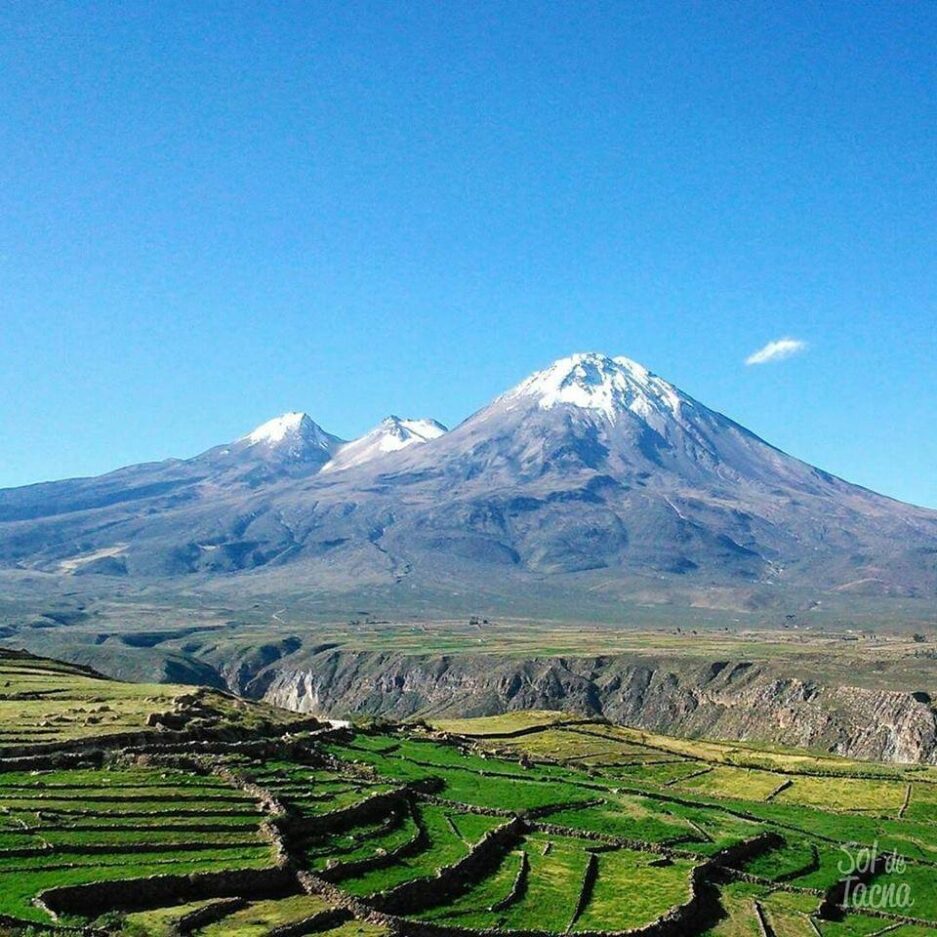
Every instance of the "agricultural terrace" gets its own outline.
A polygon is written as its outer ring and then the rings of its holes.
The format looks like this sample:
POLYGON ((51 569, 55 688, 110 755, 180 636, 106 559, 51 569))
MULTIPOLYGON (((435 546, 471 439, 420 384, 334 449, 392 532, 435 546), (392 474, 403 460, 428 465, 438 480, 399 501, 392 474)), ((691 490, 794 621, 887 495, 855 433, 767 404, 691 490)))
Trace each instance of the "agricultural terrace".
POLYGON ((8 695, 34 693, 46 713, 90 705, 78 698, 92 684, 95 698, 113 709, 133 698, 134 727, 147 730, 127 743, 116 732, 74 722, 52 751, 25 709, 6 731, 20 738, 0 760, 0 919, 14 932, 71 927, 97 934, 274 937, 315 933, 339 937, 467 937, 489 933, 727 937, 864 937, 886 933, 906 937, 937 935, 937 772, 932 768, 870 765, 806 753, 674 739, 556 714, 526 713, 442 724, 367 730, 335 729, 218 694, 214 701, 192 688, 132 688, 49 662, 21 657, 7 664, 8 695), (847 882, 844 861, 859 864, 858 877, 847 882), (186 711, 189 719, 151 718, 151 714, 186 711), (180 696, 196 702, 162 708, 180 696), (55 696, 65 683, 71 696, 55 696))

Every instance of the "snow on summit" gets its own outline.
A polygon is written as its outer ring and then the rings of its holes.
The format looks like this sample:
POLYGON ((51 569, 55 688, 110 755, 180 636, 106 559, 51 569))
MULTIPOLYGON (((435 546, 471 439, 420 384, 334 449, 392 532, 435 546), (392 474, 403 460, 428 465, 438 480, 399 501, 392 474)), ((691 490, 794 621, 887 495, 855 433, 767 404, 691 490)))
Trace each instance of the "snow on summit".
POLYGON ((642 365, 623 356, 611 357, 596 353, 579 353, 558 360, 545 369, 537 372, 503 395, 502 401, 512 401, 522 398, 536 398, 542 410, 564 405, 596 411, 612 423, 622 411, 628 410, 646 419, 655 414, 678 415, 682 395, 673 385, 655 375, 642 365))
POLYGON ((376 427, 361 437, 342 446, 323 471, 331 471, 343 469, 362 464, 387 453, 393 452, 417 444, 422 444, 437 438, 448 431, 444 425, 433 419, 403 419, 393 415, 386 418, 376 427))
POLYGON ((262 443, 277 444, 292 435, 298 435, 302 433, 303 422, 313 423, 305 412, 297 411, 285 413, 266 422, 257 427, 242 439, 252 445, 262 443))
POLYGON ((341 440, 325 431, 303 411, 291 411, 267 421, 242 438, 241 442, 249 446, 261 445, 284 453, 292 457, 298 457, 312 450, 320 450, 326 453, 331 452, 334 446, 341 444, 341 440))

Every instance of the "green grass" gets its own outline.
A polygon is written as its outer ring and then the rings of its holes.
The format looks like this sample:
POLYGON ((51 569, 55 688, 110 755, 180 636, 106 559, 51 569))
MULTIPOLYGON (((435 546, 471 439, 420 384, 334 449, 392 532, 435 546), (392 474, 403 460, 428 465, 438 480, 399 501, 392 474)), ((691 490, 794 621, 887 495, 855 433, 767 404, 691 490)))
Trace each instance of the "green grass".
MULTIPOLYGON (((479 880, 465 880, 459 896, 423 911, 418 918, 479 929, 564 931, 623 930, 646 925, 689 896, 691 869, 715 853, 767 830, 781 834, 785 844, 750 861, 744 869, 764 880, 788 879, 794 887, 827 888, 839 879, 844 844, 856 842, 897 850, 909 861, 903 872, 880 877, 877 885, 906 885, 914 904, 903 911, 937 923, 937 774, 929 768, 874 766, 774 747, 682 739, 601 723, 573 726, 565 714, 540 712, 444 723, 461 737, 453 745, 423 728, 360 732, 350 740, 283 746, 281 756, 260 762, 236 751, 203 759, 200 772, 150 762, 5 773, 0 762, 0 913, 39 923, 48 919, 32 899, 44 889, 66 884, 271 866, 275 852, 261 833, 261 808, 250 796, 205 770, 222 763, 269 790, 285 808, 277 822, 286 830, 295 861, 313 872, 329 869, 339 888, 362 899, 435 874, 459 861, 488 831, 508 821, 499 811, 542 818, 560 833, 526 832, 479 880), (595 832, 637 844, 670 844, 679 852, 663 863, 656 852, 603 845, 586 837, 595 832), (321 818, 392 790, 398 794, 363 819, 344 812, 327 824, 321 818), (579 918, 572 922, 590 852, 597 852, 597 879, 579 918), (488 910, 511 894, 525 852, 530 872, 515 901, 497 912, 488 910), (403 787, 411 782, 433 783, 435 793, 452 805, 437 804, 403 787), (370 859, 380 864, 348 875, 341 865, 370 859), (497 735, 520 730, 526 733, 509 739, 497 735)), ((192 689, 114 684, 73 667, 0 658, 0 744, 101 738, 156 711, 186 705, 192 689)), ((757 937, 756 900, 777 937, 812 937, 816 896, 739 882, 717 884, 726 915, 705 937, 757 937)), ((198 931, 204 937, 257 937, 325 907, 321 898, 302 896, 253 902, 198 931)), ((198 697, 212 725, 247 730, 288 726, 289 720, 217 693, 198 697)), ((151 909, 124 916, 124 937, 169 934, 190 905, 151 909)), ((823 937, 867 937, 889 923, 856 911, 839 922, 816 921, 823 937)), ((327 932, 332 937, 379 937, 381 930, 353 921, 327 932)), ((900 937, 920 937, 929 930, 908 924, 889 932, 900 937)), ((113 915, 98 925, 117 929, 113 915)))
POLYGON ((558 811, 544 818, 547 822, 577 830, 596 832, 624 839, 639 840, 646 842, 661 842, 696 836, 694 829, 681 818, 662 812, 653 801, 635 796, 620 795, 608 797, 603 805, 558 811))
POLYGON ((691 863, 685 860, 676 860, 670 865, 655 865, 659 860, 656 855, 628 850, 617 851, 599 854, 597 877, 590 900, 574 926, 574 930, 627 930, 653 921, 675 905, 682 904, 689 900, 691 863))
POLYGON ((429 845, 418 853, 407 857, 388 867, 371 870, 343 880, 342 887, 355 895, 367 895, 388 890, 412 879, 430 877, 440 868, 453 864, 467 854, 470 845, 480 840, 487 831, 504 822, 498 818, 468 814, 460 814, 446 808, 427 806, 419 811, 429 837, 429 845))
POLYGON ((217 850, 211 855, 197 859, 188 854, 164 854, 143 859, 125 856, 109 857, 109 861, 101 861, 102 857, 78 857, 79 863, 73 866, 69 864, 69 857, 60 865, 49 863, 24 863, 17 868, 0 869, 0 913, 30 921, 48 921, 47 915, 31 903, 32 897, 49 888, 107 880, 140 878, 158 874, 187 874, 192 872, 217 871, 226 869, 265 868, 273 863, 268 849, 250 852, 239 849, 233 851, 217 850))
POLYGON ((521 865, 522 850, 514 850, 503 857, 496 870, 476 883, 467 891, 449 903, 431 908, 417 916, 424 920, 435 920, 459 925, 470 926, 481 924, 489 920, 489 908, 509 895, 521 865))
POLYGON ((521 710, 495 716, 466 719, 438 720, 435 724, 442 731, 479 737, 513 732, 539 726, 544 726, 579 718, 561 711, 545 710, 521 710))
POLYGON ((273 928, 303 920, 328 908, 327 903, 321 898, 304 894, 276 900, 255 901, 214 923, 205 926, 194 932, 202 937, 265 937, 273 928))
POLYGON ((717 796, 748 800, 764 800, 786 780, 785 776, 769 772, 724 766, 718 766, 703 774, 678 780, 672 785, 675 790, 698 792, 717 796))
POLYGON ((582 840, 536 834, 526 838, 525 844, 530 863, 527 892, 521 900, 496 916, 497 926, 508 930, 529 928, 563 931, 571 920, 575 909, 588 857, 582 840), (550 848, 547 854, 542 853, 549 842, 550 848))
POLYGON ((124 919, 122 933, 127 937, 177 937, 178 931, 176 925, 179 919, 189 913, 213 903, 216 899, 206 899, 198 901, 152 910, 127 914, 124 919))
POLYGON ((877 815, 894 816, 904 800, 906 785, 899 782, 833 777, 827 778, 799 777, 794 779, 792 785, 777 796, 776 802, 786 804, 800 804, 827 810, 873 813, 877 815))
POLYGON ((380 822, 367 827, 357 827, 308 841, 302 851, 302 858, 306 867, 315 870, 321 870, 332 864, 347 864, 378 855, 382 852, 390 852, 412 841, 418 835, 418 828, 412 816, 408 814, 401 818, 398 824, 384 831, 380 822))

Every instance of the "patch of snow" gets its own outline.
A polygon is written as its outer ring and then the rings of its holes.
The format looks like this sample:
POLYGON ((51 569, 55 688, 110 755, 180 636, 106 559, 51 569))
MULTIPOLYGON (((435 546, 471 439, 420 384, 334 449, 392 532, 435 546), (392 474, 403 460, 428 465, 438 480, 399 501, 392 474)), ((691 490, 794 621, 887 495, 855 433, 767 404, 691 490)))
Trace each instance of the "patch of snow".
POLYGON ((311 449, 320 449, 328 454, 343 441, 325 431, 305 413, 300 411, 292 411, 283 414, 262 424, 245 436, 239 441, 251 446, 261 445, 272 449, 281 450, 292 456, 299 456, 311 449))
POLYGON ((642 365, 623 356, 613 357, 595 353, 580 353, 558 360, 545 369, 535 373, 499 399, 509 403, 524 398, 535 398, 542 410, 564 405, 595 411, 613 423, 622 411, 630 411, 646 419, 662 412, 678 417, 683 397, 673 385, 654 374, 642 365))
POLYGON ((448 431, 444 425, 433 419, 402 419, 396 416, 389 416, 376 427, 361 437, 342 446, 337 450, 333 459, 323 468, 323 472, 342 470, 368 462, 385 454, 403 449, 413 445, 423 444, 441 436, 448 431))
POLYGON ((300 411, 291 411, 283 414, 260 425, 242 439, 252 445, 263 443, 276 445, 288 437, 302 432, 302 428, 305 421, 312 422, 308 415, 300 411))

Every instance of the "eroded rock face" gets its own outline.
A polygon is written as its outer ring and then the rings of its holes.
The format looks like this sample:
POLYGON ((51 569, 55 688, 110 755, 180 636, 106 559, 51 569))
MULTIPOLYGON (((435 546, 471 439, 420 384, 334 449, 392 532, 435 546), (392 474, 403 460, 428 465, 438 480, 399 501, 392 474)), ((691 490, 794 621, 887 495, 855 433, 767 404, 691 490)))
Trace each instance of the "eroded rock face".
POLYGON ((458 716, 485 715, 520 709, 561 709, 670 734, 768 742, 824 750, 852 758, 900 762, 937 762, 937 711, 918 694, 872 690, 845 686, 826 687, 805 680, 780 677, 765 665, 742 661, 700 663, 637 662, 626 657, 542 658, 522 661, 486 656, 419 656, 331 650, 317 655, 301 668, 284 668, 265 673, 265 700, 301 712, 335 717, 353 711, 402 719, 413 715, 458 716))

